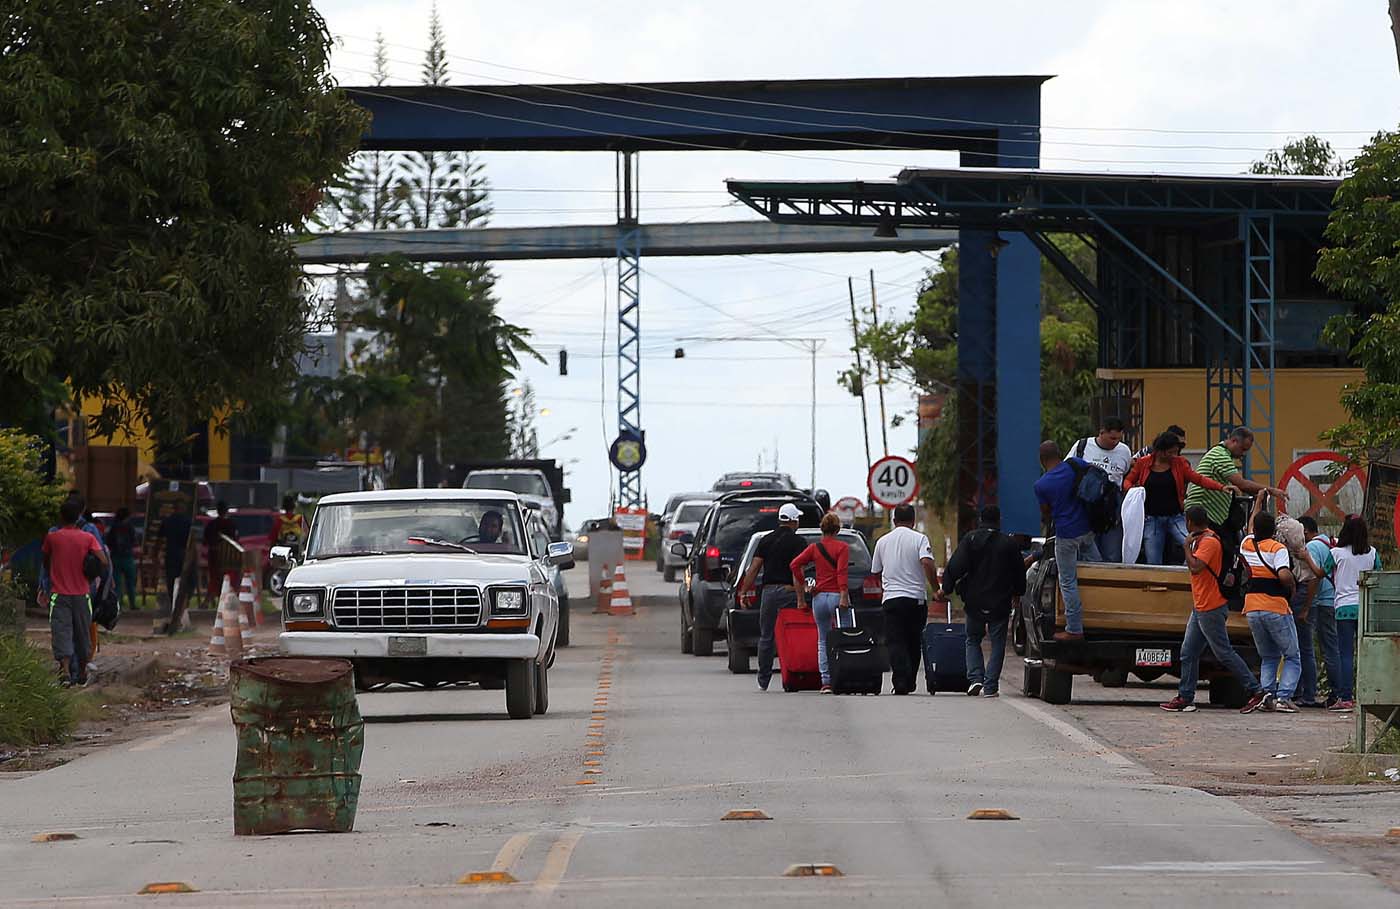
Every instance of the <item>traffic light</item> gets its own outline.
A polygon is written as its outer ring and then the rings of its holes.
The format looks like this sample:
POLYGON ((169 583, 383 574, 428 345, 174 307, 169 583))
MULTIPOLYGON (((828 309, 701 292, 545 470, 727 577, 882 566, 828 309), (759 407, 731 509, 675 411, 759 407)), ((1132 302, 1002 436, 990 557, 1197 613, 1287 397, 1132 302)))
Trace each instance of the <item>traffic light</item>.
POLYGON ((559 352, 558 360, 559 376, 568 376, 568 355, 566 349, 561 348, 559 352))

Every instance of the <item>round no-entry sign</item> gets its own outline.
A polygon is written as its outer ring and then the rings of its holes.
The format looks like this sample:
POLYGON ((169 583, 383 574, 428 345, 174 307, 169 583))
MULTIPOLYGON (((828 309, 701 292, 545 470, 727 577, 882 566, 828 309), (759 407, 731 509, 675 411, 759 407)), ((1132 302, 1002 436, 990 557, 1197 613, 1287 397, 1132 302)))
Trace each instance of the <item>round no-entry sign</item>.
POLYGON ((867 511, 865 503, 861 500, 851 495, 840 499, 833 504, 832 509, 843 521, 850 522, 857 518, 866 517, 867 511))
POLYGON ((886 456, 878 461, 871 467, 868 479, 868 488, 873 500, 886 507, 894 507, 914 501, 919 489, 914 464, 901 456, 886 456))

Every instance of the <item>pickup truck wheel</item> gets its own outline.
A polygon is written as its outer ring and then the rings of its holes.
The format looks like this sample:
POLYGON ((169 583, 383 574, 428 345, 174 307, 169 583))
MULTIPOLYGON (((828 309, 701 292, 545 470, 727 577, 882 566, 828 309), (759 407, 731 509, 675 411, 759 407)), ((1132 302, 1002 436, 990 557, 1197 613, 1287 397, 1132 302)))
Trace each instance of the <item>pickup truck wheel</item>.
POLYGON ((537 661, 532 659, 513 660, 508 663, 505 683, 507 712, 511 719, 527 719, 534 715, 536 698, 535 691, 535 683, 537 672, 537 661))
POLYGON ((1214 705, 1237 709, 1243 707, 1248 700, 1249 695, 1240 681, 1232 677, 1218 677, 1210 680, 1209 693, 1209 702, 1214 705))
POLYGON ((548 668, 542 665, 537 664, 534 685, 534 714, 541 715, 547 713, 549 705, 548 668))
POLYGON ((1104 687, 1111 688, 1118 688, 1125 687, 1127 682, 1128 670, 1118 667, 1102 669, 1097 678, 1098 683, 1104 687))
POLYGON ((1025 627, 1023 619, 1018 608, 1010 617, 1009 630, 1013 652, 1018 656, 1025 657, 1027 649, 1027 640, 1025 627))
POLYGON ((684 607, 682 606, 680 610, 681 651, 684 655, 692 653, 692 640, 690 630, 686 623, 684 607))
POLYGON ((556 643, 556 647, 568 647, 570 643, 570 602, 566 596, 560 600, 556 643))
POLYGON ((745 648, 736 642, 730 641, 728 645, 728 667, 730 672, 734 674, 746 674, 750 672, 750 661, 749 656, 745 648))
POLYGON ((1030 698, 1039 698, 1042 681, 1042 667, 1028 662, 1024 664, 1023 671, 1022 694, 1030 698))
POLYGON ((1048 704, 1067 704, 1071 701, 1073 680, 1073 673, 1041 667, 1040 698, 1048 704))
POLYGON ((674 567, 670 566, 666 566, 663 570, 663 576, 666 583, 673 583, 676 579, 676 572, 674 567))
POLYGON ((713 629, 705 629, 697 626, 692 629, 691 643, 694 655, 701 657, 708 657, 713 655, 714 635, 713 629))

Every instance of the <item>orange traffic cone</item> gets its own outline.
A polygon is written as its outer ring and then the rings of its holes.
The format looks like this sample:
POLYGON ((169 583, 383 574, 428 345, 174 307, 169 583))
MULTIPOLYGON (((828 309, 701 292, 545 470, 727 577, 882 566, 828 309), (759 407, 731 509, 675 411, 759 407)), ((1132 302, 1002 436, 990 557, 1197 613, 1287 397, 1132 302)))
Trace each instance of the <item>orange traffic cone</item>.
POLYGON ((242 579, 238 599, 243 612, 248 618, 250 623, 255 626, 262 624, 261 610, 257 608, 254 591, 253 580, 251 572, 244 571, 242 579))
POLYGON ((603 563, 598 595, 594 610, 594 614, 609 614, 612 594, 612 577, 609 564, 603 563))
POLYGON ((619 564, 616 568, 613 583, 609 610, 611 615, 631 615, 635 613, 628 589, 623 565, 619 564))
POLYGON ((241 659, 243 646, 243 635, 242 630, 246 625, 246 619, 226 576, 222 584, 218 610, 223 620, 224 641, 227 653, 231 660, 241 659))
POLYGON ((226 655, 227 651, 224 635, 223 611, 221 609, 216 612, 215 620, 211 639, 208 648, 210 654, 219 656, 226 655))

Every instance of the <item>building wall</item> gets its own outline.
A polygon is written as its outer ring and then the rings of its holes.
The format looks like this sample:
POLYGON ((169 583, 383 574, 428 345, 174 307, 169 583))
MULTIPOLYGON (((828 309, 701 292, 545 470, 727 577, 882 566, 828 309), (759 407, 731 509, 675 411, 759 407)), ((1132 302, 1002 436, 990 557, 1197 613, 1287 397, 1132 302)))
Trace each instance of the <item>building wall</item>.
MULTIPOLYGON (((138 425, 126 430, 119 430, 110 437, 88 436, 86 444, 97 446, 129 446, 137 448, 137 471, 139 478, 152 474, 155 457, 155 444, 143 426, 138 425)), ((216 481, 230 480, 231 450, 231 440, 228 433, 219 429, 218 420, 210 419, 208 426, 208 464, 195 465, 196 471, 206 479, 216 481)), ((95 398, 82 401, 82 413, 84 417, 95 416, 100 410, 100 404, 95 398)), ((82 439, 70 439, 70 445, 84 444, 82 439)))

